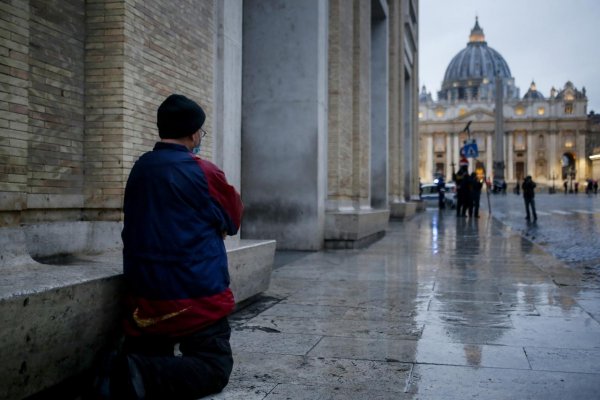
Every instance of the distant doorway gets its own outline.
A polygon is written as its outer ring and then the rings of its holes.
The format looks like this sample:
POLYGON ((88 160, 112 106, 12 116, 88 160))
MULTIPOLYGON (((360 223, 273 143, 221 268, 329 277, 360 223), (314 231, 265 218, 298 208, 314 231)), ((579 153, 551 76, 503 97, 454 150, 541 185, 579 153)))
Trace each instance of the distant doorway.
POLYGON ((524 179, 525 173, 525 163, 523 162, 516 162, 515 165, 515 176, 517 180, 517 181, 521 181, 524 179))
POLYGON ((575 158, 573 154, 568 152, 564 153, 561 159, 562 167, 562 180, 575 179, 575 158))

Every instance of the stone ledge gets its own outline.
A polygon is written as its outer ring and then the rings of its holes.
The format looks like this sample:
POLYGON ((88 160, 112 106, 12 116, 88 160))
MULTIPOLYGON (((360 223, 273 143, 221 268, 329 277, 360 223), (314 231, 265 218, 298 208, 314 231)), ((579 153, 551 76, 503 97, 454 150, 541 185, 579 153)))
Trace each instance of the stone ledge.
MULTIPOLYGON (((113 226, 86 227, 75 223, 68 226, 74 229, 63 236, 74 240, 71 248, 84 248, 95 253, 80 253, 66 254, 55 246, 54 250, 62 257, 52 259, 53 264, 44 264, 33 260, 25 250, 35 250, 39 261, 49 256, 50 247, 27 244, 27 238, 36 237, 40 231, 57 233, 57 227, 31 227, 29 232, 0 229, 0 243, 11 244, 11 257, 0 263, 0 324, 3 328, 0 335, 0 399, 20 399, 41 391, 89 369, 97 352, 117 337, 119 332, 119 306, 122 290, 122 255, 120 249, 97 252, 102 248, 112 247, 113 240, 102 240, 89 232, 116 232, 120 228, 113 226), (87 242, 74 239, 83 233, 87 234, 87 242)), ((238 304, 268 289, 276 245, 275 241, 234 240, 226 240, 232 291, 238 304)), ((60 240, 52 237, 56 246, 60 240)))
POLYGON ((355 210, 351 211, 329 211, 326 213, 325 230, 325 248, 354 248, 363 247, 384 236, 387 228, 390 214, 390 210, 355 210))
POLYGON ((418 210, 419 206, 418 202, 409 201, 409 202, 390 203, 390 217, 394 219, 403 219, 411 216, 415 214, 418 210))

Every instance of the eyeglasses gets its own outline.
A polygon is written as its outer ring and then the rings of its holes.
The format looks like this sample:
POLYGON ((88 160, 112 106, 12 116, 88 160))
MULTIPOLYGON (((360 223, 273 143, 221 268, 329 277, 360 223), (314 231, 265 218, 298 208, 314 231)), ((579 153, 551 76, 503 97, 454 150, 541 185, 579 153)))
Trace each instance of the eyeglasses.
POLYGON ((200 128, 199 129, 201 132, 201 138, 203 138, 208 134, 204 129, 200 128))

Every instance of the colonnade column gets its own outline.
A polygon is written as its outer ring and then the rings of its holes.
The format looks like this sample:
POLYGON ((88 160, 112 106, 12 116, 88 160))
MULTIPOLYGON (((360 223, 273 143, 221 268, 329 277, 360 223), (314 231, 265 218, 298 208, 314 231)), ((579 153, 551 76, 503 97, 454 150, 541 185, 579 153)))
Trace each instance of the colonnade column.
POLYGON ((324 0, 289 1, 285 0, 244 1, 243 41, 242 140, 242 175, 243 199, 246 207, 241 237, 259 239, 276 239, 278 248, 310 250, 320 249, 324 242, 325 205, 327 177, 327 52, 328 2, 324 0))

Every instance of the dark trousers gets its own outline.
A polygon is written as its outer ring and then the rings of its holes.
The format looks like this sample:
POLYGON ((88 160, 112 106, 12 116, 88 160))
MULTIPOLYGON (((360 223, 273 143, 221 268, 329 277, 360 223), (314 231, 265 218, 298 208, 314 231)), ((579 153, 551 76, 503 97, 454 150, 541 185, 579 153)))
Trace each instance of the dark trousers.
POLYGON ((531 212, 533 215, 534 220, 537 220, 537 216, 535 207, 535 203, 534 198, 525 198, 524 200, 525 204, 527 219, 530 219, 531 215, 530 213, 530 209, 531 207, 531 212))
MULTIPOLYGON (((126 337, 123 347, 123 353, 126 357, 129 369, 129 377, 134 389, 133 399, 166 399, 191 400, 219 392, 227 385, 233 366, 233 359, 229 342, 231 330, 226 317, 216 323, 188 336, 176 339, 152 336, 132 337, 126 337)), ((131 397, 116 397, 125 399, 131 397)))
POLYGON ((480 195, 478 194, 474 194, 472 198, 471 205, 468 212, 469 216, 469 217, 476 216, 474 217, 479 217, 480 199, 480 195))

